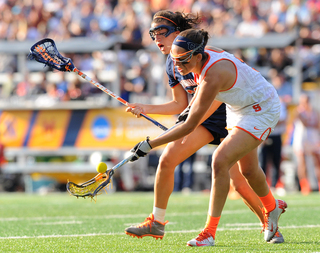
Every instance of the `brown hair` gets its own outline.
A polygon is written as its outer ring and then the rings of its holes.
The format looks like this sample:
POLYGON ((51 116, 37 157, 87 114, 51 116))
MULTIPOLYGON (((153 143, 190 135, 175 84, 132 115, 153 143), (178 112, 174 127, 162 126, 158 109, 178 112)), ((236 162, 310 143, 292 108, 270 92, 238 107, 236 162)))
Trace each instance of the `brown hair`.
POLYGON ((177 12, 173 12, 166 10, 161 10, 163 11, 159 11, 154 15, 152 23, 156 23, 165 21, 169 26, 173 26, 177 27, 177 30, 182 31, 189 29, 194 27, 202 22, 201 17, 197 14, 187 13, 177 12))

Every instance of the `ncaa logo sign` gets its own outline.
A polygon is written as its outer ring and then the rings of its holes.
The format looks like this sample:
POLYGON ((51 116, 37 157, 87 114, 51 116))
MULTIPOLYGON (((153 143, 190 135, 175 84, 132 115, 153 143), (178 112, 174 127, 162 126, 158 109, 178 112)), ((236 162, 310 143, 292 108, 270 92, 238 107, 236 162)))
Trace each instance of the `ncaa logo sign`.
POLYGON ((98 139, 103 139, 107 138, 110 134, 111 129, 109 121, 104 117, 103 116, 99 116, 93 121, 92 130, 94 136, 98 139))

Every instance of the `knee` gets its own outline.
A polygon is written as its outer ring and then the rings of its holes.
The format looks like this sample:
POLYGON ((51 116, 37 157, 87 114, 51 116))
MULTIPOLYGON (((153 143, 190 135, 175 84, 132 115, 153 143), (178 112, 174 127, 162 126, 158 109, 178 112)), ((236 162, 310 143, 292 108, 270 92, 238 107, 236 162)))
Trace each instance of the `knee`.
POLYGON ((158 173, 161 172, 171 172, 173 173, 177 165, 178 165, 174 160, 167 156, 161 156, 159 160, 158 169, 158 173))
POLYGON ((228 174, 228 168, 227 168, 225 163, 222 160, 222 159, 217 158, 212 160, 212 170, 213 170, 212 174, 214 178, 217 177, 219 177, 225 175, 227 172, 228 174))
POLYGON ((245 171, 241 171, 242 175, 246 178, 250 178, 250 177, 254 176, 254 174, 252 170, 243 170, 245 171))

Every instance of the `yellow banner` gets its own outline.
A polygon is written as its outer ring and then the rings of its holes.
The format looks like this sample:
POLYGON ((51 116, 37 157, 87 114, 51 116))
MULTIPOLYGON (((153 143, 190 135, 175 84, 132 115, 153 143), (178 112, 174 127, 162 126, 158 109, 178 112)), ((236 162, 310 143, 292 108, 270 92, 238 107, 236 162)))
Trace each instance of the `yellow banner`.
MULTIPOLYGON (((84 121, 77 138, 75 146, 79 148, 106 148, 127 149, 131 148, 140 141, 144 140, 147 136, 154 137, 164 132, 162 130, 151 122, 143 118, 135 118, 132 114, 125 112, 125 108, 117 108, 115 109, 111 109, 91 110, 87 112, 84 121)), ((168 128, 174 125, 176 119, 174 116, 150 115, 149 116, 168 128)))

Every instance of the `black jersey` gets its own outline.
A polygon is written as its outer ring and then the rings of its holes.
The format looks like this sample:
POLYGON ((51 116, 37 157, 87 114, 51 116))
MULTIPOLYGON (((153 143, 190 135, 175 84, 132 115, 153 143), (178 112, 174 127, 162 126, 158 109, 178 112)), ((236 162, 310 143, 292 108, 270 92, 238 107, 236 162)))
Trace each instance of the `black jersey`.
MULTIPOLYGON (((226 129, 226 107, 224 103, 223 103, 210 117, 201 124, 212 133, 215 139, 211 144, 220 144, 220 138, 226 137, 228 133, 226 129)), ((167 58, 166 65, 166 70, 169 80, 169 84, 172 89, 177 85, 182 85, 186 92, 192 95, 194 94, 198 85, 194 80, 193 72, 183 76, 179 73, 174 65, 170 53, 167 58)))

